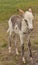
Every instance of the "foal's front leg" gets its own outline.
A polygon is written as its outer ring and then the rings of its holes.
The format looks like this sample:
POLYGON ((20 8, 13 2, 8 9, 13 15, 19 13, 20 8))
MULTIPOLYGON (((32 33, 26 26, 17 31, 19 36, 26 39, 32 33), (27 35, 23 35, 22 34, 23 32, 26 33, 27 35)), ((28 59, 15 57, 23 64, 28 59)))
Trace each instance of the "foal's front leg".
POLYGON ((33 61, 32 56, 31 44, 30 37, 30 32, 28 35, 28 44, 29 52, 30 60, 33 61))
POLYGON ((24 40, 23 39, 24 37, 22 33, 20 35, 21 46, 22 50, 21 49, 22 53, 22 60, 25 64, 24 52, 24 40))

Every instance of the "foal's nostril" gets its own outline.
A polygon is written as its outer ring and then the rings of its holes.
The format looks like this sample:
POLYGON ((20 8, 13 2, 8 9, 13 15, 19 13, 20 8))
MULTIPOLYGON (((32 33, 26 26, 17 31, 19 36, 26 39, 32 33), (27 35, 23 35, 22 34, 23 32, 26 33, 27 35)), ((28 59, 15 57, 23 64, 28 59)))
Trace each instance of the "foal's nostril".
POLYGON ((30 29, 30 31, 33 31, 33 29, 30 29))
POLYGON ((33 31, 33 29, 30 30, 33 31))

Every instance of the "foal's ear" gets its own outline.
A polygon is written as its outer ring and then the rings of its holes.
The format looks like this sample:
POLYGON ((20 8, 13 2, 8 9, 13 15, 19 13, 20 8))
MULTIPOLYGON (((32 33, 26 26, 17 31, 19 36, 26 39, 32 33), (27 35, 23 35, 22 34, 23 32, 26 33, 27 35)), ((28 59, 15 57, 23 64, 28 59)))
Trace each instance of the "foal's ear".
POLYGON ((24 11, 21 9, 17 9, 17 11, 18 11, 23 14, 24 14, 24 11))

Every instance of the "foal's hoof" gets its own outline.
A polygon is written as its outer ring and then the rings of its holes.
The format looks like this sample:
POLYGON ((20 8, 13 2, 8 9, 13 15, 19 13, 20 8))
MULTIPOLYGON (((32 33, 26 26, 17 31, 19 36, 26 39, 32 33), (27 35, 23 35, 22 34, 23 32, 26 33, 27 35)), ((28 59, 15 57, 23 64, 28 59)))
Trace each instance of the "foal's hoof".
POLYGON ((7 48, 9 49, 9 53, 11 53, 11 47, 7 48))
POLYGON ((26 63, 24 56, 22 59, 23 63, 26 63))
POLYGON ((19 55, 19 52, 16 52, 16 55, 19 55))
POLYGON ((19 55, 18 49, 16 49, 16 55, 19 55))
POLYGON ((34 58, 30 57, 30 60, 33 64, 33 59, 34 58))

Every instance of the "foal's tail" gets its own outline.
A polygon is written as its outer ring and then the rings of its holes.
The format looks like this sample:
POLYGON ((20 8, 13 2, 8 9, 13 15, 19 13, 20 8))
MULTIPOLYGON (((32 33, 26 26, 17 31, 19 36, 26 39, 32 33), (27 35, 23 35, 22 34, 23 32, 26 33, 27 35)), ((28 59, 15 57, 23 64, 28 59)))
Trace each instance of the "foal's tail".
POLYGON ((12 28, 11 17, 8 22, 9 27, 7 31, 8 34, 12 28))
POLYGON ((7 33, 9 33, 10 29, 8 27, 7 33))

